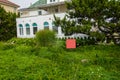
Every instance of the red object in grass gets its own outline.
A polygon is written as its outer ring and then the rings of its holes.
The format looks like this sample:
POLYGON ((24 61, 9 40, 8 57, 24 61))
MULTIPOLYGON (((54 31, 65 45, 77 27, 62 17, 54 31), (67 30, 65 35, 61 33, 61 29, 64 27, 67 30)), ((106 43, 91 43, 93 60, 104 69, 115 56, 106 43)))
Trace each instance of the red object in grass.
POLYGON ((68 49, 72 49, 76 48, 76 40, 74 39, 67 39, 66 42, 66 48, 68 49))

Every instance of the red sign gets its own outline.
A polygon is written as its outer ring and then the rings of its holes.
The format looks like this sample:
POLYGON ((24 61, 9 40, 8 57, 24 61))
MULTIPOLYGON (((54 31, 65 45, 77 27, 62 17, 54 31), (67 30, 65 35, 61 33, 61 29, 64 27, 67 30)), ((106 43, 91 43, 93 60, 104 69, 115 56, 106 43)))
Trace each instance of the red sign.
POLYGON ((67 39, 66 42, 66 48, 68 49, 72 49, 76 48, 76 40, 74 39, 67 39))

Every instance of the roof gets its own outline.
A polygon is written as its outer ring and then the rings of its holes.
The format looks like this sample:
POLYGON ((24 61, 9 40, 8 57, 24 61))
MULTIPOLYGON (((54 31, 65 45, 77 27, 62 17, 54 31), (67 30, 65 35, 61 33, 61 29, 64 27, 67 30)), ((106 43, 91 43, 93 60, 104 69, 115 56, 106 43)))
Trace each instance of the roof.
POLYGON ((15 7, 19 7, 20 6, 16 4, 12 2, 11 2, 8 0, 0 0, 0 4, 8 5, 11 6, 15 7))
POLYGON ((19 11, 29 11, 34 10, 37 9, 35 10, 45 8, 53 6, 56 6, 61 5, 66 3, 64 2, 58 2, 54 3, 48 4, 43 4, 32 7, 27 8, 19 9, 19 11))
POLYGON ((47 0, 38 0, 38 1, 34 3, 34 4, 29 7, 30 8, 38 7, 38 6, 42 5, 47 4, 47 0))
POLYGON ((45 4, 37 6, 39 8, 44 8, 54 6, 56 6, 61 5, 66 3, 64 2, 55 2, 57 3, 45 4))

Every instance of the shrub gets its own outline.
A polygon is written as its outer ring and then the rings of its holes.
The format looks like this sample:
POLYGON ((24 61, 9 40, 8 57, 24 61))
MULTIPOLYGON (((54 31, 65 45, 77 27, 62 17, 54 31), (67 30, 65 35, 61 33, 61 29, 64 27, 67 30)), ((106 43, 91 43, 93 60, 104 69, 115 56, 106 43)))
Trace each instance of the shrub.
POLYGON ((57 40, 54 46, 50 47, 49 50, 50 51, 56 54, 57 53, 63 53, 64 51, 65 48, 66 50, 65 41, 59 40, 57 40))
POLYGON ((37 45, 44 47, 46 47, 52 45, 55 41, 56 37, 55 39, 55 33, 53 31, 47 30, 39 30, 41 31, 37 32, 35 39, 36 39, 37 45))
POLYGON ((103 33, 95 32, 91 32, 90 35, 91 37, 95 37, 98 43, 99 42, 103 42, 105 39, 105 35, 103 33))
POLYGON ((16 37, 16 19, 17 15, 14 13, 6 12, 3 7, 0 6, 0 17, 1 21, 0 28, 0 41, 6 41, 12 38, 12 37, 16 37))
POLYGON ((0 49, 3 49, 4 47, 4 43, 2 42, 0 42, 0 49))
POLYGON ((33 38, 13 38, 9 40, 6 42, 10 44, 23 45, 34 46, 35 44, 35 42, 33 38))
POLYGON ((76 41, 77 47, 81 46, 90 45, 95 45, 96 42, 94 38, 90 37, 86 37, 82 38, 77 38, 76 41))
POLYGON ((2 50, 6 50, 11 49, 15 47, 15 45, 13 44, 2 42, 0 42, 0 49, 2 50))
POLYGON ((17 53, 22 54, 32 54, 32 50, 31 52, 32 48, 31 46, 19 45, 20 46, 16 46, 13 50, 17 53))

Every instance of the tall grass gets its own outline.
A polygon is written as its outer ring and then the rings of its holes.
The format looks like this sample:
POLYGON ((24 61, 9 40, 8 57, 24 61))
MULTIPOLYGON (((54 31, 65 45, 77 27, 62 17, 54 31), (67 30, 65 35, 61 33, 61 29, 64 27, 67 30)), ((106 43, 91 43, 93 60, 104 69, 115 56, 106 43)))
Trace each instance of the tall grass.
MULTIPOLYGON (((0 43, 0 44, 4 45, 4 49, 3 50, 1 46, 0 49, 0 80, 119 80, 120 78, 120 67, 119 69, 120 63, 120 46, 112 45, 96 45, 86 46, 82 46, 76 49, 71 50, 65 49, 64 42, 58 40, 54 46, 50 47, 34 47, 31 45, 27 45, 28 43, 26 44, 27 40, 25 40, 26 42, 21 44, 17 43, 17 39, 16 42, 13 44, 16 46, 8 48, 6 46, 7 43, 0 43)), ((8 42, 9 44, 12 42, 8 42)))

